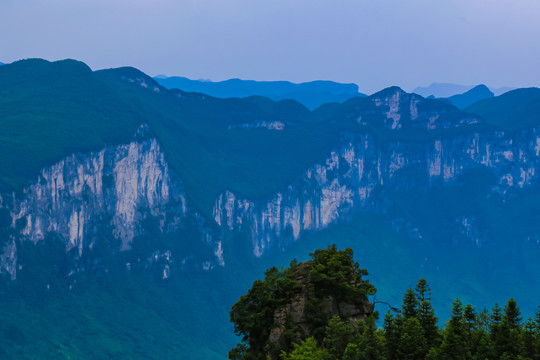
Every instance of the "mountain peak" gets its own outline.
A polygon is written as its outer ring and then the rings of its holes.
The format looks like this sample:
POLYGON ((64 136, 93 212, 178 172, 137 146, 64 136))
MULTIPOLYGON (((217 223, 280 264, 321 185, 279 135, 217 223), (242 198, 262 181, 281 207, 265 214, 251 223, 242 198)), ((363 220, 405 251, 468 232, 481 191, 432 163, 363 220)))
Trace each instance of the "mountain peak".
POLYGON ((161 92, 162 88, 160 84, 153 78, 149 76, 143 72, 131 66, 127 66, 118 68, 108 69, 98 71, 97 73, 108 75, 117 76, 126 81, 136 84, 140 86, 151 90, 157 93, 161 92))
POLYGON ((466 94, 480 93, 485 94, 489 94, 494 97, 494 93, 486 86, 487 85, 481 84, 479 85, 478 85, 473 88, 465 93, 466 94))
POLYGON ((453 104, 459 108, 462 109, 478 101, 485 99, 494 97, 494 94, 486 85, 482 84, 473 88, 462 94, 452 96, 447 99, 453 104))
POLYGON ((397 94, 407 94, 404 90, 397 86, 391 86, 377 92, 371 95, 370 98, 375 97, 389 97, 393 96, 397 94))
POLYGON ((43 75, 54 74, 56 75, 65 73, 71 75, 78 73, 85 74, 91 73, 93 71, 86 64, 80 61, 69 59, 62 60, 51 62, 50 61, 38 58, 31 58, 27 59, 21 60, 8 64, 3 64, 13 72, 24 72, 30 74, 36 74, 43 75))

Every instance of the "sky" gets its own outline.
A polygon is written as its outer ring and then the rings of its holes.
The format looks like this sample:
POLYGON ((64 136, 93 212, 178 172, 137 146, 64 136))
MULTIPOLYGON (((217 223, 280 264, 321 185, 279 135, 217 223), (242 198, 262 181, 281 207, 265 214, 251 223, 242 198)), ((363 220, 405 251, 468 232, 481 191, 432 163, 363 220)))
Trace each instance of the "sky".
POLYGON ((540 86, 540 1, 536 0, 0 0, 0 62, 10 62, 25 58, 37 57, 52 60, 71 58, 83 61, 94 69, 133 65, 151 76, 162 74, 217 81, 232 78, 302 82, 321 79, 357 83, 361 92, 372 93, 385 87, 396 85, 408 90, 435 82, 446 82, 468 85, 483 83, 493 88, 505 86, 516 87, 540 86))

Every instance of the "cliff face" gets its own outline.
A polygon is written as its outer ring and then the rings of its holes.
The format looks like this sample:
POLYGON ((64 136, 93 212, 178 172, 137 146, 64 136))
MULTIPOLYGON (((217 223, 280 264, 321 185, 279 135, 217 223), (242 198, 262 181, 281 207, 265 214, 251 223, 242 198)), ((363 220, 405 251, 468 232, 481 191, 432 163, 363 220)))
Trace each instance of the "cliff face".
MULTIPOLYGON (((381 189, 400 191, 415 187, 425 189, 435 186, 454 184, 459 176, 473 169, 480 168, 488 169, 498 180, 498 184, 492 188, 492 192, 505 196, 509 189, 521 189, 529 187, 538 178, 540 162, 540 128, 532 128, 515 133, 474 131, 449 137, 441 137, 428 141, 378 141, 376 137, 365 131, 349 132, 325 161, 314 165, 286 189, 261 202, 252 201, 230 191, 226 191, 217 199, 213 212, 215 221, 229 232, 236 232, 247 227, 251 234, 254 255, 261 256, 270 248, 284 248, 288 242, 298 240, 304 232, 323 229, 330 225, 347 219, 357 211, 368 208, 384 212, 384 202, 378 195, 381 189)), ((383 115, 385 128, 394 130, 406 127, 415 127, 431 130, 443 128, 453 128, 479 123, 479 119, 467 114, 460 118, 449 120, 444 118, 444 113, 437 113, 427 107, 418 96, 397 91, 385 97, 375 97, 372 101, 383 115)), ((455 219, 464 235, 480 246, 481 240, 474 220, 464 215, 455 219)), ((363 114, 355 114, 360 122, 363 114)))
MULTIPOLYGON (((17 242, 30 241, 36 243, 53 234, 59 237, 65 244, 66 252, 76 248, 76 257, 80 258, 87 251, 94 247, 100 229, 107 228, 118 241, 112 248, 118 251, 129 251, 135 237, 147 233, 144 220, 151 217, 158 225, 161 233, 173 233, 189 222, 197 223, 200 229, 200 239, 215 255, 212 261, 207 260, 199 265, 208 269, 218 264, 223 265, 220 241, 204 223, 198 213, 188 206, 180 178, 171 173, 157 140, 152 136, 147 127, 142 126, 131 143, 118 146, 110 146, 97 153, 72 155, 53 165, 43 169, 38 179, 19 194, 14 193, 4 199, 2 206, 10 211, 13 233, 11 237, 5 244, 0 260, 0 272, 9 273, 12 279, 16 278, 17 268, 17 242)), ((158 249, 153 253, 149 253, 147 262, 153 262, 161 258, 165 259, 163 278, 168 276, 169 263, 175 260, 168 249, 158 249)), ((177 241, 186 241, 180 237, 177 241)))
MULTIPOLYGON (((131 143, 117 146, 109 146, 99 152, 72 155, 42 170, 40 176, 20 193, 0 194, 0 210, 8 210, 10 235, 0 245, 0 271, 15 280, 19 268, 17 251, 22 241, 37 243, 49 236, 57 236, 65 245, 65 249, 79 259, 93 248, 105 229, 117 241, 109 246, 116 251, 130 251, 136 238, 151 233, 147 219, 157 226, 157 232, 173 236, 177 242, 194 241, 192 237, 186 239, 184 228, 196 228, 197 240, 206 250, 205 254, 176 253, 166 246, 149 249, 141 262, 145 266, 158 262, 164 277, 168 277, 173 264, 191 262, 205 270, 224 265, 222 238, 241 231, 250 233, 254 256, 261 256, 271 249, 284 249, 288 243, 298 240, 306 231, 316 231, 346 220, 359 211, 366 210, 384 213, 388 210, 386 200, 382 194, 386 191, 404 191, 414 188, 427 189, 456 183, 458 178, 472 169, 483 168, 491 172, 497 180, 491 191, 505 198, 510 189, 526 189, 538 179, 540 160, 540 127, 511 132, 479 130, 470 125, 480 124, 482 120, 446 104, 433 102, 392 87, 369 98, 363 108, 353 108, 342 118, 352 123, 325 160, 312 165, 286 188, 263 200, 248 199, 231 191, 225 191, 216 199, 212 219, 204 219, 187 201, 180 178, 170 169, 158 141, 145 125, 140 128, 131 143), (398 136, 382 140, 373 127, 391 134, 417 129, 431 135, 421 139, 404 139, 398 136), (438 136, 442 130, 461 129, 461 131, 438 136)), ((483 242, 481 230, 475 218, 464 213, 454 219, 460 232, 478 246, 483 242)), ((285 127, 255 127, 254 131, 287 131, 285 127)), ((540 234, 530 234, 530 238, 537 239, 540 234)), ((128 269, 135 264, 125 264, 128 269)))

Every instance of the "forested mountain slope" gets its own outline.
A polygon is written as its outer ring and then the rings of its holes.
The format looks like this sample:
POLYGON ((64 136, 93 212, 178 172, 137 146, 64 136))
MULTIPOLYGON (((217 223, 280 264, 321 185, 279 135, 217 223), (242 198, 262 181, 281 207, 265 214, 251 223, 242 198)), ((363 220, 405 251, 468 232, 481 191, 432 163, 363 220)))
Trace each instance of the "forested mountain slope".
MULTIPOLYGON (((540 183, 540 113, 535 106, 535 89, 521 89, 474 104, 463 111, 444 101, 427 99, 392 86, 368 97, 324 105, 313 111, 292 100, 275 101, 262 97, 219 99, 205 94, 168 90, 133 67, 92 72, 85 64, 71 60, 52 63, 34 58, 0 67, 0 265, 5 307, 13 310, 3 314, 6 326, 15 322, 12 316, 37 310, 34 300, 43 296, 28 291, 28 287, 70 295, 83 303, 96 329, 113 329, 106 319, 96 318, 101 289, 113 303, 125 298, 133 309, 144 307, 133 294, 143 290, 148 276, 157 295, 148 308, 158 325, 165 313, 174 314, 173 330, 201 345, 211 321, 201 321, 201 331, 190 334, 190 314, 209 314, 214 307, 222 310, 216 332, 228 334, 226 310, 236 296, 254 280, 255 270, 270 262, 285 264, 291 256, 333 243, 363 248, 357 255, 387 291, 380 294, 390 301, 398 301, 402 290, 420 277, 428 277, 444 303, 458 295, 487 305, 519 294, 523 311, 531 311, 537 305, 540 271, 537 260, 540 253, 540 183), (126 286, 113 293, 104 283, 124 280, 126 286), (183 309, 175 308, 176 299, 184 293, 183 309), (198 281, 218 284, 209 288, 198 281)), ((78 307, 68 307, 63 317, 66 325, 77 320, 78 307)), ((100 346, 114 353, 114 334, 100 346)), ((52 297, 50 306, 58 310, 66 297, 52 297)), ((198 353, 189 339, 177 347, 198 353)), ((69 331, 62 328, 57 336, 63 344, 69 331)), ((21 322, 22 332, 32 328, 30 319, 21 322)), ((235 340, 223 334, 224 342, 213 351, 235 340)), ((24 343, 10 354, 24 351, 24 343)), ((74 357, 78 350, 67 350, 74 357)))

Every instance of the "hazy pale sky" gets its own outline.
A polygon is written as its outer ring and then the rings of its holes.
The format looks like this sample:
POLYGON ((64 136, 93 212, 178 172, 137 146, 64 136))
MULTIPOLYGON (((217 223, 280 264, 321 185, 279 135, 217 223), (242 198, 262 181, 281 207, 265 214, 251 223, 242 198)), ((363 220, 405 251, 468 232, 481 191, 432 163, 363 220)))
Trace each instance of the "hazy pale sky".
POLYGON ((235 77, 260 80, 287 80, 298 82, 322 79, 357 83, 361 91, 369 93, 391 85, 397 85, 409 90, 435 82, 451 82, 465 85, 483 83, 491 87, 510 86, 515 87, 540 86, 540 0, 238 0, 0 0, 0 62, 9 62, 23 58, 38 57, 50 60, 74 58, 85 62, 94 69, 124 66, 135 66, 150 75, 162 74, 219 80, 235 77))

